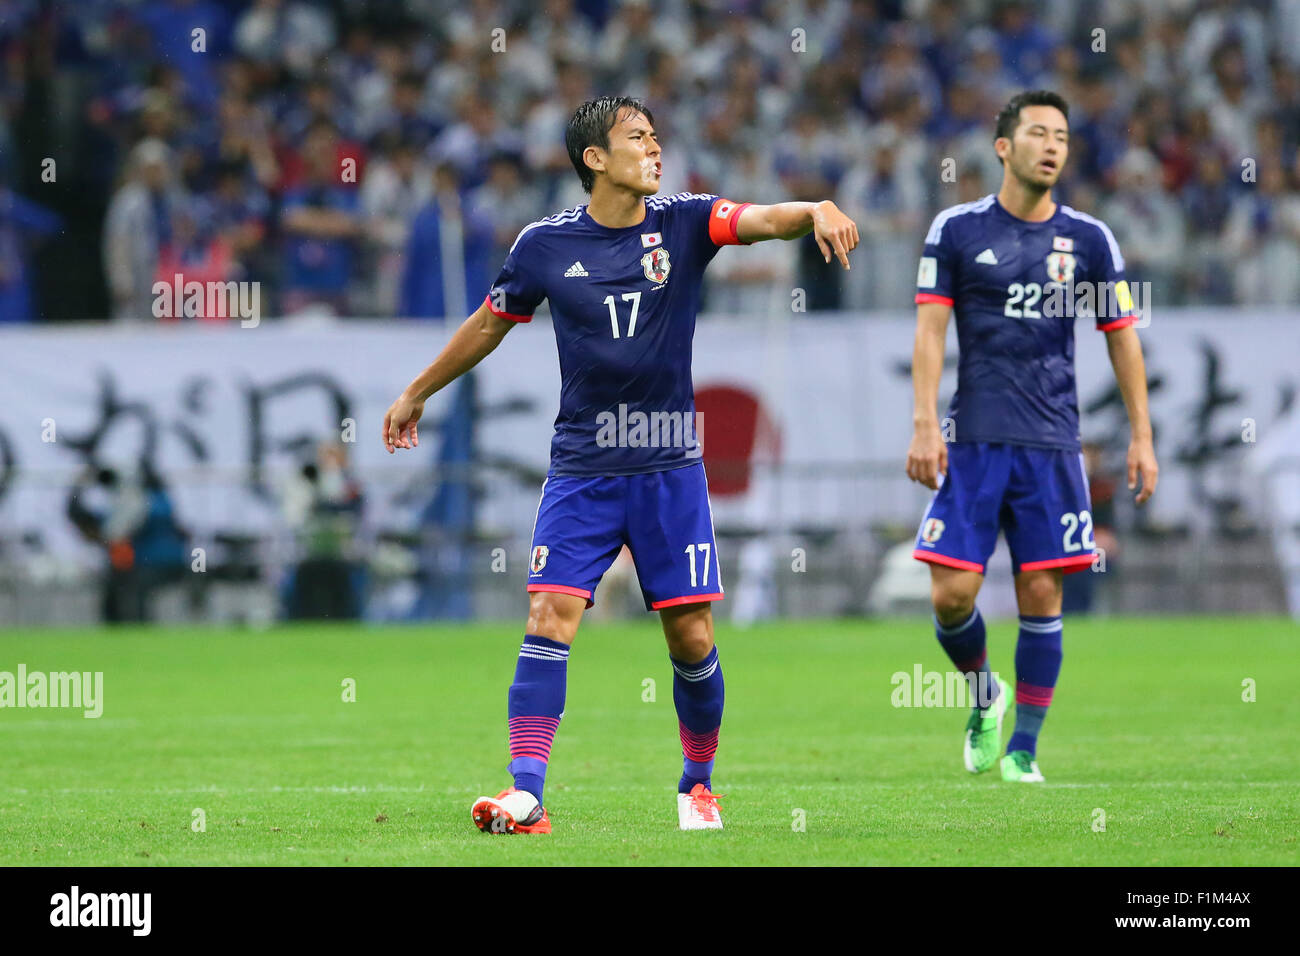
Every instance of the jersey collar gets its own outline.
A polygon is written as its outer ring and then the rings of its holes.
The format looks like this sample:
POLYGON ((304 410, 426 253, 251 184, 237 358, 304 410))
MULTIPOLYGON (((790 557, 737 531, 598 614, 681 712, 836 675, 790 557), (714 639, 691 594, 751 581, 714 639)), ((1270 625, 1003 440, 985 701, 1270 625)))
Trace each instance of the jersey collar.
POLYGON ((1034 228, 1046 226, 1054 222, 1060 214, 1061 204, 1054 200, 1054 207, 1052 215, 1046 220, 1040 221, 1031 221, 1022 219, 1009 212, 1001 203, 996 193, 993 193, 993 206, 998 210, 999 214, 1012 222, 1025 227, 1034 228))

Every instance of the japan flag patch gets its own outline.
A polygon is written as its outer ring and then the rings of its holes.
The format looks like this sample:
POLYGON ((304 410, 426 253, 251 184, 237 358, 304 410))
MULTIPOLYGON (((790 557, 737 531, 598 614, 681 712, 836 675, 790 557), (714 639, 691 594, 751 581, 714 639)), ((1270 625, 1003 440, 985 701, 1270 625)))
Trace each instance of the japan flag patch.
POLYGON ((642 234, 641 237, 643 248, 650 248, 662 245, 662 236, 660 232, 653 232, 655 233, 642 234))

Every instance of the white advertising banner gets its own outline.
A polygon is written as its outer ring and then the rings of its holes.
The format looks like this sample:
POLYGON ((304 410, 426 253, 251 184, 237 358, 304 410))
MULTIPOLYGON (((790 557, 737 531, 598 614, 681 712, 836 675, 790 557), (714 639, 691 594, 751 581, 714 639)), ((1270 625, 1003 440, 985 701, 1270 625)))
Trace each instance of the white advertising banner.
MULTIPOLYGON (((180 520, 193 531, 258 531, 276 522, 278 505, 263 489, 304 460, 304 450, 331 435, 349 442, 354 469, 366 477, 400 472, 432 481, 438 441, 433 423, 445 410, 451 391, 430 401, 419 450, 389 457, 378 440, 383 414, 400 389, 434 356, 453 329, 436 324, 379 322, 299 323, 265 321, 255 328, 201 326, 18 328, 0 329, 0 528, 5 536, 37 529, 55 546, 77 541, 64 513, 67 489, 89 464, 123 467, 146 457, 169 484, 180 520)), ((699 321, 694 359, 696 393, 710 396, 702 427, 707 460, 713 439, 787 471, 760 466, 731 493, 714 495, 717 522, 834 529, 892 521, 909 526, 919 520, 929 494, 901 477, 911 428, 912 319, 906 316, 798 316, 750 320, 721 316, 699 321)), ((1300 380, 1300 313, 1213 310, 1163 311, 1141 334, 1146 349, 1161 476, 1152 519, 1211 527, 1216 509, 1261 506, 1259 489, 1243 486, 1252 449, 1267 443, 1279 469, 1297 467, 1275 435, 1295 434, 1300 380)), ((559 392, 558 364, 549 320, 542 318, 513 331, 479 369, 477 457, 521 474, 544 473, 559 392)), ((1101 334, 1082 321, 1076 339, 1083 437, 1123 450, 1128 426, 1101 334)), ((369 518, 376 527, 399 527, 415 513, 409 493, 370 502, 369 518)), ((523 515, 501 513, 486 499, 478 519, 502 528, 531 518, 535 495, 523 515)), ((1300 503, 1268 495, 1276 520, 1300 523, 1300 503)), ((940 392, 944 403, 955 385, 955 333, 950 329, 949 357, 940 392)))

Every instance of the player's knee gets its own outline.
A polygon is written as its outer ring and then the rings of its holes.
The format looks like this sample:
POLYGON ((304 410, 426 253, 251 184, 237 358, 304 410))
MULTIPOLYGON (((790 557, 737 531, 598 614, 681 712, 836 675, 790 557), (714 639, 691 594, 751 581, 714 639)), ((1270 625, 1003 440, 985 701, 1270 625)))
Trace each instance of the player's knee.
POLYGON ((694 663, 707 657, 714 644, 710 606, 706 605, 700 608, 664 616, 664 630, 671 656, 685 663, 694 663))
POLYGON ((547 592, 535 592, 530 595, 530 603, 526 633, 570 644, 575 636, 585 604, 585 599, 570 595, 547 592))
POLYGON ((931 594, 934 611, 941 624, 948 626, 965 621, 974 609, 975 595, 967 589, 958 587, 948 582, 936 582, 932 584, 931 594))
POLYGON ((670 653, 673 657, 685 663, 695 663, 707 657, 714 644, 712 635, 703 631, 694 631, 685 635, 679 635, 669 639, 670 653))
POLYGON ((1060 572, 1040 571, 1036 572, 1022 573, 1017 579, 1016 588, 1020 613, 1038 616, 1052 616, 1060 613, 1062 598, 1062 585, 1060 572))

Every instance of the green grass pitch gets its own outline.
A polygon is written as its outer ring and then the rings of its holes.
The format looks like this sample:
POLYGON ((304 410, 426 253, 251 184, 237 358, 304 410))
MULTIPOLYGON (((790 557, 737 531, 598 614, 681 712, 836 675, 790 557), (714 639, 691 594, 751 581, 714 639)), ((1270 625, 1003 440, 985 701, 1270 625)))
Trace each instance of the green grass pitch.
MULTIPOLYGON (((1296 865, 1300 820, 1300 652, 1300 627, 1270 619, 1066 620, 1064 672, 1038 749, 1046 786, 1004 784, 991 773, 972 778, 960 765, 965 710, 893 707, 891 674, 946 665, 927 620, 783 622, 743 630, 718 628, 728 696, 714 785, 723 794, 724 832, 678 832, 674 793, 680 762, 671 673, 656 618, 629 624, 590 624, 581 632, 570 662, 567 710, 553 752, 546 798, 555 830, 550 837, 482 836, 468 818, 472 798, 506 786, 505 702, 521 632, 513 623, 429 627, 301 626, 258 633, 193 629, 0 634, 0 669, 104 671, 104 714, 97 721, 72 710, 0 709, 0 862, 9 865, 547 865, 916 864, 1296 865), (342 701, 346 678, 355 680, 356 702, 342 701), (1255 702, 1243 702, 1243 680, 1255 681, 1255 702)), ((990 660, 1005 676, 1013 673, 1014 622, 990 624, 990 660)))

